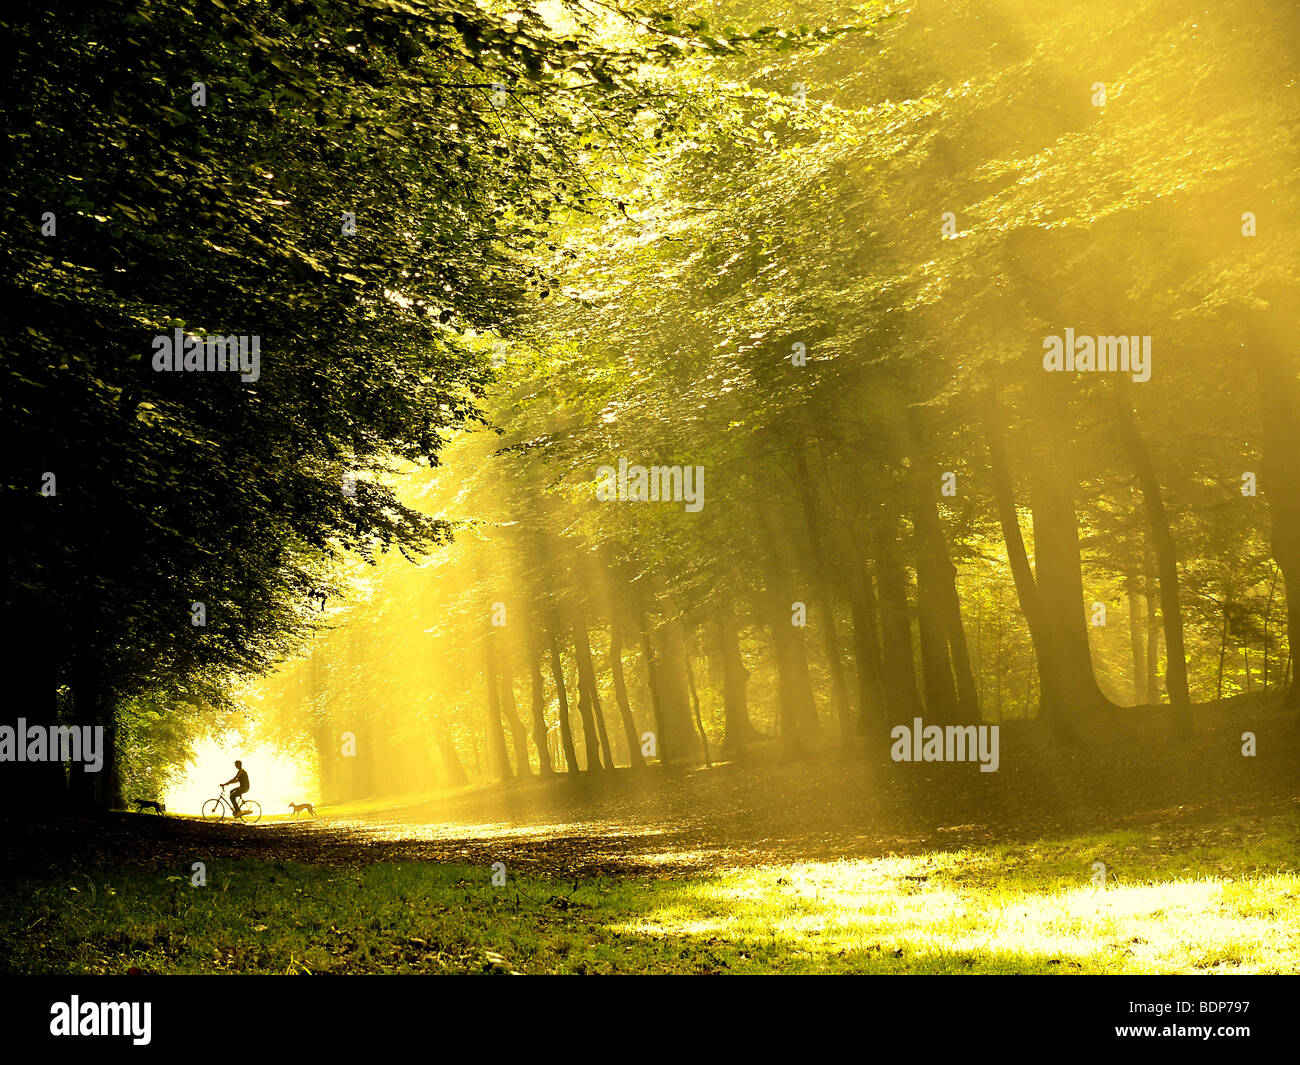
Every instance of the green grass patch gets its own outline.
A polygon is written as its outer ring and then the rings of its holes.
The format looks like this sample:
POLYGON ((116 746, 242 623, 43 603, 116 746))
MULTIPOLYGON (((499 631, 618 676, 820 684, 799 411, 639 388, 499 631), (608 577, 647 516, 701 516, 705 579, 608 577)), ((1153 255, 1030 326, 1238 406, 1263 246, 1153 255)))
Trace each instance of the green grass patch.
POLYGON ((563 881, 508 872, 505 887, 493 887, 491 868, 418 862, 347 866, 242 860, 208 862, 206 887, 192 886, 188 875, 128 869, 9 883, 2 922, 7 971, 30 973, 122 973, 131 967, 159 973, 400 973, 516 971, 526 973, 1096 973, 1300 973, 1300 881, 1294 865, 1299 848, 1294 820, 1280 817, 1266 824, 1222 823, 1209 833, 1157 835, 1125 833, 896 857, 736 868, 686 878, 658 879, 642 874, 563 881), (1103 886, 1095 862, 1106 866, 1103 886))

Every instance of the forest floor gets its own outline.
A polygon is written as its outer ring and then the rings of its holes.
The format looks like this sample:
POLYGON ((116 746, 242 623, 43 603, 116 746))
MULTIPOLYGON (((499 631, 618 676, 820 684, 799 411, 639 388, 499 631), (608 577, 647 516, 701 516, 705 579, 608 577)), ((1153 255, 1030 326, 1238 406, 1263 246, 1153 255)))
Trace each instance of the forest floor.
POLYGON ((1082 750, 1057 749, 1030 723, 1003 724, 998 772, 981 774, 976 763, 893 763, 886 749, 838 753, 830 736, 807 758, 785 762, 769 744, 756 746, 745 765, 627 771, 472 788, 406 803, 387 800, 319 810, 317 821, 270 820, 251 827, 124 813, 97 819, 0 823, 0 928, 9 972, 336 972, 1300 972, 1300 732, 1270 701, 1241 699, 1198 710, 1195 738, 1170 746, 1164 711, 1125 710, 1095 723, 1082 750), (1245 731, 1256 734, 1257 754, 1241 754, 1245 731), (192 885, 200 862, 207 884, 192 885))

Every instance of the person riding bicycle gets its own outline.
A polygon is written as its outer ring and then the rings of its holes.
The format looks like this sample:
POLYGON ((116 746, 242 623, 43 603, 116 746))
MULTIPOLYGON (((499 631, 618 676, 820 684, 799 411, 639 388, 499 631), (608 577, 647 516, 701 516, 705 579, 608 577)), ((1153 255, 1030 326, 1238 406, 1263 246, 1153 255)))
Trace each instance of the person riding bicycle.
POLYGON ((240 809, 239 798, 249 791, 249 778, 247 772, 243 769, 241 760, 236 760, 234 764, 238 773, 230 780, 225 782, 220 786, 224 787, 233 783, 237 783, 238 787, 229 793, 229 797, 235 817, 240 816, 240 809))

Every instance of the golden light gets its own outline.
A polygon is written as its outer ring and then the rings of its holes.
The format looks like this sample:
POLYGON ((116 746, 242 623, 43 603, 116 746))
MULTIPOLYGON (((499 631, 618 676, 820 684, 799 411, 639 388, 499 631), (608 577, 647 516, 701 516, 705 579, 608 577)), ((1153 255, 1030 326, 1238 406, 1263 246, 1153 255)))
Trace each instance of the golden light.
POLYGON ((234 760, 241 760, 251 782, 247 798, 260 802, 264 817, 288 814, 288 802, 315 802, 319 800, 314 768, 268 745, 245 746, 240 740, 227 741, 212 739, 198 745, 195 758, 187 765, 184 779, 167 789, 164 800, 169 812, 199 815, 203 802, 217 796, 221 790, 218 785, 236 775, 234 760))

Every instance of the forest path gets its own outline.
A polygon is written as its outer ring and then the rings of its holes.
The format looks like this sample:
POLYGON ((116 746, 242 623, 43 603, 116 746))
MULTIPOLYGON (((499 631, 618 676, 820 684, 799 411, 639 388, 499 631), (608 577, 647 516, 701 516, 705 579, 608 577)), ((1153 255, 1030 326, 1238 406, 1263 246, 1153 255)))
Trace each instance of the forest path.
POLYGON ((1268 706, 1199 707, 1199 732, 1188 744, 1167 745, 1166 713, 1116 711, 1113 721, 1095 722, 1089 747, 1071 752, 1052 747, 1035 727, 1016 722, 1002 727, 1000 770, 983 774, 976 763, 893 763, 886 748, 844 755, 833 746, 802 760, 780 761, 771 749, 756 751, 751 764, 662 769, 638 774, 628 770, 547 782, 533 778, 343 820, 321 832, 359 831, 377 850, 477 863, 503 860, 522 868, 577 874, 654 871, 661 876, 705 868, 906 854, 1119 831, 1195 836, 1231 817, 1261 820, 1290 812, 1300 820, 1300 737, 1293 717, 1268 706), (1241 733, 1256 732, 1256 756, 1243 757, 1241 733))
POLYGON ((48 825, 1 825, 5 869, 71 864, 80 867, 138 864, 186 868, 195 859, 236 857, 346 865, 385 861, 439 861, 488 866, 503 860, 509 867, 566 877, 597 874, 673 876, 729 867, 911 854, 1118 831, 1153 832, 1164 838, 1204 839, 1206 833, 1241 839, 1241 821, 1300 815, 1300 737, 1293 718, 1270 705, 1242 701, 1198 709, 1198 733, 1186 744, 1167 746, 1163 711, 1123 711, 1095 724, 1091 735, 1109 737, 1076 752, 1051 747, 1036 727, 1015 722, 1002 726, 999 771, 981 774, 977 763, 893 763, 885 748, 842 754, 831 744, 802 760, 780 761, 771 743, 755 748, 749 765, 721 764, 710 769, 667 767, 476 787, 430 800, 353 813, 324 811, 317 820, 272 821, 253 827, 206 823, 192 818, 124 814, 48 825), (1257 734, 1258 754, 1242 757, 1241 732, 1257 734))

